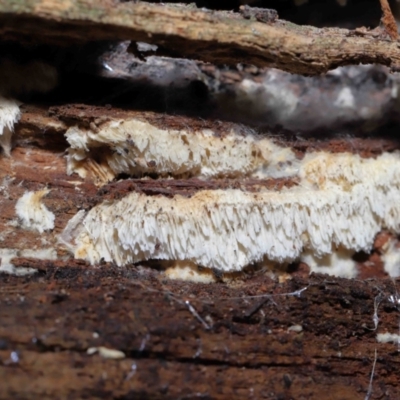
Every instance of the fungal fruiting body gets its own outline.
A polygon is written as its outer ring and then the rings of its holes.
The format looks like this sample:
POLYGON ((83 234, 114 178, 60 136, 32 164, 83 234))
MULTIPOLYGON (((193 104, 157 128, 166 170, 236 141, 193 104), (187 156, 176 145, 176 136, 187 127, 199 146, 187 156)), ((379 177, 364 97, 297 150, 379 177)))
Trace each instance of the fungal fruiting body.
POLYGON ((67 131, 66 136, 70 146, 67 158, 68 173, 76 172, 82 177, 86 177, 88 173, 97 172, 94 178, 103 184, 113 179, 121 173, 137 176, 153 173, 167 177, 194 177, 210 178, 217 177, 230 178, 261 177, 265 176, 277 178, 293 174, 296 170, 298 162, 294 153, 289 149, 278 146, 266 138, 258 138, 254 131, 233 125, 229 132, 216 136, 215 131, 207 128, 192 130, 188 127, 184 129, 163 129, 145 121, 132 119, 104 122, 100 129, 95 130, 72 127, 67 131))
POLYGON ((19 120, 20 116, 20 109, 17 101, 10 99, 5 98, 0 95, 0 146, 3 150, 4 154, 8 156, 10 155, 11 147, 12 133, 14 128, 14 124, 19 120))
MULTIPOLYGON (((400 152, 384 153, 374 158, 365 158, 348 152, 334 153, 323 151, 307 151, 301 160, 289 147, 279 146, 270 139, 252 134, 245 135, 234 132, 222 137, 209 132, 203 133, 176 131, 164 139, 159 129, 155 135, 136 122, 114 122, 106 124, 103 130, 78 133, 78 128, 68 131, 67 136, 72 148, 69 155, 70 170, 88 168, 87 159, 100 146, 106 156, 98 162, 114 174, 122 172, 138 176, 150 168, 161 175, 178 176, 185 173, 194 178, 230 176, 241 177, 245 187, 246 177, 260 178, 250 191, 246 188, 202 189, 186 195, 145 194, 135 191, 120 198, 106 198, 87 212, 81 212, 69 222, 63 235, 64 240, 74 252, 75 256, 97 264, 102 259, 122 266, 151 259, 180 261, 225 272, 239 271, 248 265, 273 262, 283 264, 308 257, 312 268, 326 264, 327 256, 332 257, 335 264, 350 258, 354 252, 371 250, 375 235, 383 229, 398 233, 400 225, 400 152), (273 188, 262 180, 278 178, 291 182, 273 188), (112 151, 104 152, 105 143, 112 151), (214 143, 217 149, 213 157, 214 143), (235 144, 239 149, 236 154, 235 144)), ((336 274, 354 275, 354 262, 343 264, 336 274)))
POLYGON ((15 208, 16 213, 21 222, 23 228, 31 230, 35 230, 41 233, 47 230, 52 230, 54 227, 55 215, 50 211, 47 208, 42 202, 42 198, 50 192, 47 189, 35 192, 26 192, 17 202, 15 208))

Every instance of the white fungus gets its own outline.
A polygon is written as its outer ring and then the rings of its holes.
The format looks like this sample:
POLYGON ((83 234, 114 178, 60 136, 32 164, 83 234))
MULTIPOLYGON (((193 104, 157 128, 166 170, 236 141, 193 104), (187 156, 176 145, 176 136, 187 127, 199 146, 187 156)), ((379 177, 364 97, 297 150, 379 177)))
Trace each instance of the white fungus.
MULTIPOLYGON (((398 233, 400 225, 400 152, 385 153, 375 158, 362 158, 357 154, 317 152, 306 153, 302 160, 298 159, 291 148, 279 146, 270 139, 256 134, 248 129, 244 132, 234 125, 229 133, 219 135, 209 129, 164 129, 133 117, 128 119, 103 122, 100 128, 91 125, 90 129, 71 127, 66 134, 70 147, 67 159, 68 172, 94 178, 100 186, 122 173, 139 177, 153 172, 160 177, 238 178, 244 181, 248 178, 288 178, 297 184, 277 190, 261 189, 252 193, 237 189, 217 190, 203 190, 188 198, 177 195, 171 198, 133 193, 119 200, 107 200, 87 212, 79 212, 68 224, 61 236, 77 257, 96 263, 102 259, 122 265, 153 259, 172 261, 176 268, 167 268, 166 275, 173 279, 213 280, 212 274, 197 271, 197 265, 226 272, 235 272, 255 263, 265 265, 276 263, 281 265, 300 260, 308 264, 311 271, 326 273, 349 278, 356 276, 358 271, 352 256, 357 250, 370 251, 376 234, 383 229, 398 233)), ((397 261, 390 267, 389 252, 387 270, 392 275, 399 269, 397 261)), ((343 100, 348 100, 348 93, 342 93, 343 100)))
POLYGON ((320 258, 333 253, 338 249, 347 249, 350 253, 362 250, 369 251, 372 247, 375 235, 384 228, 396 233, 400 227, 400 153, 385 153, 375 158, 365 158, 349 153, 331 154, 324 152, 309 153, 299 162, 298 171, 294 176, 300 178, 300 183, 296 186, 275 191, 265 189, 255 193, 245 192, 238 189, 200 191, 188 199, 178 195, 172 198, 132 193, 119 200, 107 200, 91 209, 88 213, 81 212, 68 223, 63 236, 76 256, 97 264, 101 259, 123 265, 151 259, 188 261, 200 266, 217 269, 224 272, 240 271, 247 265, 268 260, 284 263, 298 260, 304 252, 310 251, 314 257, 320 258))
POLYGON ((21 222, 23 228, 37 231, 42 234, 45 231, 54 229, 54 225, 55 215, 50 211, 47 208, 41 201, 43 197, 49 193, 49 190, 40 190, 42 191, 30 192, 26 192, 17 202, 15 207, 16 213, 21 222))
POLYGON ((0 146, 3 150, 4 154, 8 156, 10 155, 11 147, 11 142, 14 125, 18 121, 20 117, 20 111, 19 107, 18 102, 12 99, 6 99, 0 95, 0 146))
POLYGON ((396 333, 391 333, 387 332, 385 333, 381 333, 377 334, 377 341, 380 343, 393 343, 398 344, 400 341, 400 335, 396 333))
POLYGON ((19 249, 2 248, 0 251, 0 272, 6 273, 19 276, 29 275, 35 273, 37 270, 33 268, 28 268, 22 267, 16 268, 14 264, 10 261, 16 257, 28 257, 40 259, 54 260, 57 259, 57 254, 54 248, 32 249, 19 250, 19 249))
POLYGON ((199 270, 197 266, 193 263, 185 261, 176 261, 167 264, 165 271, 165 275, 170 279, 175 280, 181 280, 194 282, 201 283, 212 283, 216 281, 215 277, 211 270, 199 270))
POLYGON ((358 275, 357 264, 352 258, 354 254, 354 250, 350 250, 343 248, 335 249, 331 254, 326 254, 321 257, 319 257, 314 253, 309 250, 302 253, 301 257, 301 261, 305 263, 309 266, 311 272, 328 274, 334 276, 348 278, 354 278, 358 275))
POLYGON ((384 264, 384 270, 392 277, 396 277, 400 276, 400 249, 398 246, 398 241, 392 239, 389 242, 382 255, 382 260, 384 264))
POLYGON ((288 328, 288 331, 291 332, 299 333, 303 331, 303 329, 302 325, 296 324, 297 325, 293 325, 288 328))
POLYGON ((108 359, 122 359, 126 357, 124 352, 123 352, 119 350, 107 348, 103 346, 98 346, 100 347, 92 347, 87 349, 87 353, 88 355, 92 355, 97 353, 102 357, 108 359))
POLYGON ((238 127, 222 137, 218 137, 213 131, 206 129, 196 131, 187 129, 177 130, 161 129, 149 123, 133 119, 111 121, 103 124, 100 130, 84 129, 72 127, 65 133, 70 146, 67 158, 67 170, 69 174, 76 172, 83 178, 89 173, 102 184, 111 180, 121 173, 137 176, 148 173, 156 173, 160 176, 192 176, 208 178, 217 177, 265 177, 278 178, 296 174, 299 162, 291 148, 284 148, 274 144, 272 140, 260 137, 250 130, 244 135, 238 127))

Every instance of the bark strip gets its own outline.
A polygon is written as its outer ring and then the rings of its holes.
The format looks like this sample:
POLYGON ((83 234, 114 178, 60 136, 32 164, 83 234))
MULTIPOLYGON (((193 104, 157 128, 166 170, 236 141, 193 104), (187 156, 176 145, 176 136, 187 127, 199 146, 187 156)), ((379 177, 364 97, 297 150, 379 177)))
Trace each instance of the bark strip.
POLYGON ((4 0, 0 5, 0 33, 4 38, 21 40, 30 42, 34 32, 36 41, 48 42, 61 45, 66 41, 74 40, 81 43, 91 40, 128 40, 149 42, 159 46, 158 54, 166 54, 182 57, 200 59, 218 64, 228 64, 235 65, 240 62, 266 67, 274 67, 294 73, 305 74, 319 74, 342 65, 365 63, 376 63, 389 66, 395 71, 400 68, 400 50, 396 41, 392 41, 372 35, 360 35, 356 31, 334 28, 319 29, 307 26, 300 26, 281 20, 269 23, 265 23, 243 18, 240 14, 195 9, 191 6, 150 4, 143 2, 116 3, 109 0, 87 0, 83 2, 76 0, 60 3, 49 0, 33 0, 22 2, 15 0, 4 0))

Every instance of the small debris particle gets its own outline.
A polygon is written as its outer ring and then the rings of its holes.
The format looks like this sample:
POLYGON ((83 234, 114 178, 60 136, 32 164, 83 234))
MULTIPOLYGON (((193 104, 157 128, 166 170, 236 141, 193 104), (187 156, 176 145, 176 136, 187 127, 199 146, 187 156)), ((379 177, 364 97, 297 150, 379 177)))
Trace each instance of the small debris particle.
POLYGON ((131 367, 131 369, 129 373, 127 375, 125 379, 126 380, 128 380, 132 378, 135 374, 137 370, 137 366, 136 363, 133 363, 131 367))
POLYGON ((267 23, 274 23, 278 18, 278 14, 276 10, 272 9, 259 8, 255 7, 251 7, 247 5, 242 5, 239 9, 240 14, 246 19, 254 19, 260 22, 267 23))
POLYGON ((289 333, 290 332, 294 332, 299 333, 303 331, 303 329, 302 325, 293 325, 288 328, 289 333))
POLYGON ((400 339, 400 337, 399 335, 395 333, 391 333, 387 332, 388 333, 381 333, 377 334, 377 341, 380 343, 399 343, 400 339))
POLYGON ((20 360, 19 354, 18 351, 11 351, 9 359, 3 362, 3 365, 7 365, 18 364, 20 360))
POLYGON ((285 389, 289 389, 292 384, 292 380, 290 376, 288 374, 284 374, 283 377, 283 382, 285 389))
POLYGON ((88 348, 87 353, 88 355, 92 355, 97 353, 104 358, 109 359, 121 359, 125 358, 125 353, 119 350, 111 349, 101 346, 97 347, 94 347, 88 348))
POLYGON ((14 363, 18 363, 19 361, 19 355, 17 351, 12 351, 10 357, 11 362, 14 363))

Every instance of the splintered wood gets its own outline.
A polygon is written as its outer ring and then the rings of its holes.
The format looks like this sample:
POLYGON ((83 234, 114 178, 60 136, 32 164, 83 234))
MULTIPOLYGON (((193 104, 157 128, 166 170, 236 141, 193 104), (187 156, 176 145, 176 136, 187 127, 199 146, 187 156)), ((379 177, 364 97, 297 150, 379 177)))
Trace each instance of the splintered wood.
POLYGON ((397 24, 389 5, 388 0, 380 0, 383 15, 381 21, 386 32, 393 40, 397 40, 398 38, 398 31, 397 24))

